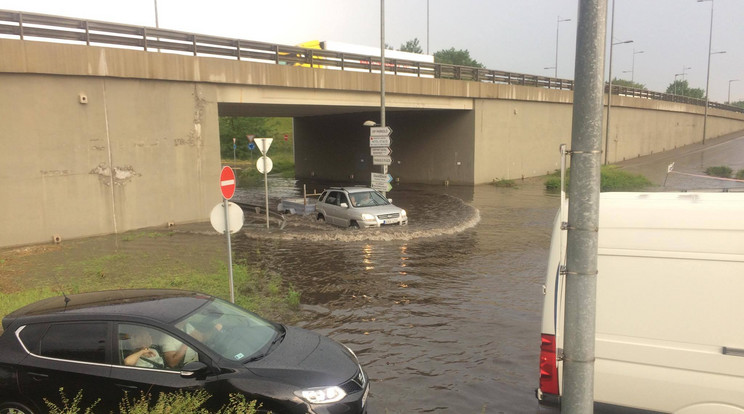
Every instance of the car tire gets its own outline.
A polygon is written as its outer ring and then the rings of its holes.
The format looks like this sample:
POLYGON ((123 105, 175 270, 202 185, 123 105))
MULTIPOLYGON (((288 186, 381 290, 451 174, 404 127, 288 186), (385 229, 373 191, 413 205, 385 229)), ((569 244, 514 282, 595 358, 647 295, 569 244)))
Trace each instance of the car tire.
POLYGON ((317 221, 324 222, 326 221, 324 215, 322 214, 318 214, 317 217, 317 221))
POLYGON ((359 229, 360 227, 360 226, 357 221, 351 221, 350 223, 350 227, 354 229, 359 229))
POLYGON ((13 402, 8 402, 0 404, 0 414, 35 414, 32 410, 26 406, 22 404, 13 402))

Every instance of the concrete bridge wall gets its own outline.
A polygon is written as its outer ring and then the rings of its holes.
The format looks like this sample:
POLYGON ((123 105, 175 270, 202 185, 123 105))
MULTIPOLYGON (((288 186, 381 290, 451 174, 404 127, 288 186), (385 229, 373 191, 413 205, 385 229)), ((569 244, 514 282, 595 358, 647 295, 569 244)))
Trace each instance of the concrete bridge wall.
MULTIPOLYGON (((206 219, 212 207, 221 201, 217 183, 220 167, 218 115, 294 116, 297 176, 343 181, 359 180, 380 168, 370 166, 367 128, 360 126, 366 119, 379 120, 379 75, 130 50, 16 40, 0 39, 0 150, 0 247, 50 241, 56 235, 66 239, 206 219)), ((559 143, 570 143, 572 92, 451 80, 387 77, 387 123, 394 127, 392 174, 402 182, 423 183, 480 184, 496 179, 540 175, 557 168, 559 143)), ((640 99, 613 98, 610 162, 701 141, 702 135, 702 108, 640 99)), ((708 124, 709 138, 744 129, 744 114, 710 110, 708 124)))

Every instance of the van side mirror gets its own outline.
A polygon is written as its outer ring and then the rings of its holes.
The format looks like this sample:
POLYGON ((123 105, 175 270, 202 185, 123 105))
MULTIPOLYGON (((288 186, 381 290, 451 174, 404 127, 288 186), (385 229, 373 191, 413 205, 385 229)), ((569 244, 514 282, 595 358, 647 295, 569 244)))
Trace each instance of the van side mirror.
POLYGON ((349 208, 348 204, 346 203, 342 203, 341 202, 340 207, 345 208, 349 208))
POLYGON ((388 198, 387 201, 392 204, 393 200, 390 198, 388 198))

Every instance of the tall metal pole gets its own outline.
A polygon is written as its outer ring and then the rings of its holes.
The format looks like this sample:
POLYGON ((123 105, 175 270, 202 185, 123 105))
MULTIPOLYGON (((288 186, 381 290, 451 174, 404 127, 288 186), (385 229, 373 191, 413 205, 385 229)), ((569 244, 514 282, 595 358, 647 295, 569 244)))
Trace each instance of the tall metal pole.
POLYGON ((607 0, 580 0, 576 52, 576 66, 571 151, 572 156, 569 195, 570 200, 567 227, 566 291, 563 386, 562 413, 591 413, 593 409, 597 255, 603 97, 603 65, 605 54, 607 0))
POLYGON ((631 75, 631 82, 635 83, 634 82, 634 73, 635 59, 635 55, 638 54, 644 53, 644 51, 638 51, 636 52, 634 47, 633 52, 632 64, 631 75))
MULTIPOLYGON (((382 128, 386 127, 385 107, 385 15, 384 0, 380 0, 381 10, 381 42, 380 40, 381 48, 381 54, 380 85, 381 108, 380 123, 382 128)), ((388 165, 382 165, 382 174, 388 174, 388 165)), ((385 195, 386 191, 381 193, 385 195)))
POLYGON ((430 5, 429 0, 427 0, 427 45, 426 54, 429 55, 429 51, 430 39, 429 35, 430 33, 430 22, 429 15, 430 17, 429 11, 429 7, 430 5))
POLYGON ((621 42, 613 43, 614 35, 614 18, 615 0, 613 0, 612 6, 611 27, 611 35, 609 59, 609 73, 608 75, 609 79, 607 97, 607 108, 606 127, 604 153, 604 164, 608 165, 608 152, 610 137, 610 119, 612 100, 612 66, 613 46, 621 44, 632 43, 634 40, 630 40, 621 42))
POLYGON ((711 1, 711 13, 709 39, 708 61, 707 64, 706 87, 705 92, 706 97, 705 104, 704 123, 703 127, 703 131, 702 144, 705 144, 706 137, 707 123, 708 112, 709 102, 709 88, 710 70, 712 39, 713 18, 714 0, 698 0, 698 2, 705 1, 711 1))
POLYGON ((727 104, 730 105, 731 105, 731 83, 734 82, 739 81, 739 79, 728 80, 728 93, 727 104))
POLYGON ((615 0, 613 0, 612 5, 611 27, 609 61, 609 73, 608 77, 609 79, 607 95, 607 105, 606 128, 605 138, 604 155, 604 165, 608 165, 608 152, 610 136, 610 118, 611 108, 612 86, 612 63, 614 35, 614 18, 615 0))
POLYGON ((557 72, 558 68, 558 59, 559 37, 559 31, 560 23, 562 22, 571 21, 571 19, 560 19, 560 16, 557 17, 556 39, 555 58, 554 73, 554 77, 557 78, 558 76, 557 72))

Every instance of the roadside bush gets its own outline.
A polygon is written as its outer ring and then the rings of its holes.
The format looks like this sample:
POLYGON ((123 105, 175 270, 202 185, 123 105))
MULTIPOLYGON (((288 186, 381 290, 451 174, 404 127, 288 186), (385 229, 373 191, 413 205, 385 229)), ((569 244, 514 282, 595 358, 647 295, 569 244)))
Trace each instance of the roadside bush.
POLYGON ((732 169, 727 166, 716 166, 712 167, 708 167, 705 171, 706 174, 711 176, 725 178, 730 178, 732 174, 732 169))
POLYGON ((737 179, 744 179, 744 169, 737 171, 735 177, 737 179))
MULTIPOLYGON (((205 390, 198 390, 193 392, 180 391, 161 394, 155 404, 153 404, 151 394, 143 394, 138 398, 131 401, 125 396, 119 404, 119 412, 123 414, 174 414, 178 413, 201 414, 210 414, 211 412, 201 406, 211 397, 205 390)), ((89 407, 85 408, 79 407, 84 391, 80 390, 72 401, 65 395, 64 388, 59 388, 61 407, 44 398, 50 414, 91 414, 95 412, 94 408, 100 402, 100 398, 89 407)), ((228 403, 213 414, 257 414, 257 401, 247 401, 243 394, 231 394, 228 403)))
MULTIPOLYGON (((638 191, 653 185, 644 175, 630 173, 619 168, 613 165, 601 166, 600 191, 605 192, 630 191, 638 191)), ((560 191, 560 171, 557 171, 547 177, 544 183, 547 191, 560 191)), ((570 168, 566 172, 566 181, 565 190, 568 192, 570 180, 570 168)))

